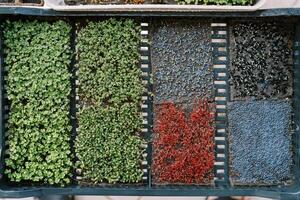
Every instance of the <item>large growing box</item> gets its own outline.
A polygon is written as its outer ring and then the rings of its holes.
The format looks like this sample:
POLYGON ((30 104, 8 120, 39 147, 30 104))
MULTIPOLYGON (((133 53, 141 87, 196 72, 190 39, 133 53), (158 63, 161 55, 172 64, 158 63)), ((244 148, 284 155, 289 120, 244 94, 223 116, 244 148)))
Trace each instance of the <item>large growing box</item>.
POLYGON ((300 27, 297 17, 251 19, 196 17, 192 18, 100 17, 85 16, 74 18, 65 12, 63 17, 40 17, 36 18, 16 16, 3 16, 1 32, 1 153, 0 171, 1 175, 0 197, 22 197, 49 194, 122 195, 188 195, 192 196, 217 195, 255 195, 278 198, 283 197, 294 199, 298 197, 299 186, 299 69, 300 27))

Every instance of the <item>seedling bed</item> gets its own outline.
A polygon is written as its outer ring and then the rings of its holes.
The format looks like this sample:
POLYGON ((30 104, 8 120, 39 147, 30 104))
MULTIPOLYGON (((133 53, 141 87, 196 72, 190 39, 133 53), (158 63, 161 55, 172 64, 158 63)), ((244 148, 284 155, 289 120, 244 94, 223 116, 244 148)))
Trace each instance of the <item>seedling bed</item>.
POLYGON ((98 182, 105 185, 105 182, 112 183, 128 183, 140 185, 144 177, 145 182, 147 178, 146 157, 145 150, 148 144, 141 138, 146 137, 147 131, 141 131, 147 127, 147 110, 143 109, 141 105, 148 105, 143 103, 142 96, 147 94, 147 82, 148 74, 143 74, 140 65, 140 55, 139 50, 141 47, 141 27, 132 20, 121 20, 109 19, 102 21, 92 21, 82 24, 78 24, 78 29, 76 42, 78 87, 78 109, 77 116, 78 122, 77 137, 75 141, 75 151, 78 158, 78 177, 79 183, 98 182), (92 42, 94 44, 101 43, 97 46, 92 46, 92 42), (98 159, 93 159, 99 152, 98 159), (91 79, 91 73, 95 78, 91 79), (106 144, 101 146, 102 142, 106 144))
POLYGON ((210 35, 211 29, 209 21, 173 20, 163 20, 153 24, 152 34, 152 60, 154 80, 154 122, 153 145, 153 163, 152 167, 153 175, 153 182, 156 184, 213 184, 214 142, 214 120, 213 87, 212 49, 210 45, 210 35))
POLYGON ((237 184, 276 184, 280 182, 287 184, 291 181, 291 173, 293 162, 294 151, 291 147, 291 143, 293 131, 292 120, 293 113, 292 108, 293 88, 293 56, 292 58, 294 29, 292 23, 264 22, 250 22, 246 23, 237 23, 232 25, 231 30, 231 53, 232 57, 230 69, 231 101, 228 105, 228 113, 230 149, 231 180, 237 184))
POLYGON ((252 185, 272 185, 283 184, 290 185, 292 177, 293 151, 291 147, 292 130, 291 129, 291 104, 287 101, 280 101, 275 101, 232 102, 228 105, 229 115, 229 129, 230 135, 229 139, 230 145, 230 153, 231 177, 235 185, 243 185, 247 184, 252 185))
MULTIPOLYGON (((71 77, 70 85, 72 81, 72 92, 74 92, 70 94, 71 101, 70 106, 71 104, 70 111, 70 117, 73 127, 72 131, 73 133, 72 137, 71 146, 73 148, 73 152, 76 151, 75 157, 76 165, 78 167, 74 167, 75 172, 76 170, 77 176, 73 177, 73 183, 78 182, 82 183, 81 185, 93 184, 97 184, 98 179, 89 182, 91 183, 86 183, 82 176, 85 172, 85 168, 80 167, 81 166, 79 162, 81 161, 80 158, 83 159, 82 154, 83 152, 90 152, 84 149, 84 146, 81 145, 82 142, 86 142, 88 138, 84 139, 83 135, 78 134, 78 132, 84 132, 84 126, 83 122, 87 123, 88 121, 86 121, 88 116, 83 116, 84 112, 83 109, 90 110, 94 110, 98 113, 97 109, 99 110, 99 113, 104 112, 103 116, 101 117, 105 117, 105 112, 108 111, 108 114, 112 112, 118 112, 118 104, 122 103, 120 108, 122 112, 126 112, 130 114, 132 105, 135 104, 137 105, 136 109, 137 117, 131 116, 127 116, 127 123, 132 117, 132 123, 139 123, 136 125, 134 125, 135 132, 139 132, 140 136, 135 136, 134 137, 135 133, 131 133, 133 137, 125 144, 122 145, 126 146, 133 139, 137 140, 137 138, 142 138, 141 136, 146 137, 147 133, 148 132, 143 129, 147 128, 148 124, 143 122, 147 121, 148 109, 143 108, 147 105, 147 100, 143 99, 142 98, 143 93, 147 94, 148 89, 143 85, 145 80, 149 77, 141 72, 146 70, 140 70, 139 65, 140 65, 139 60, 139 52, 140 46, 142 47, 146 45, 146 44, 141 43, 141 39, 145 36, 140 36, 140 31, 138 28, 136 31, 136 38, 134 41, 136 46, 131 47, 131 45, 127 46, 127 47, 135 49, 135 60, 131 61, 132 64, 133 76, 136 76, 135 80, 137 80, 142 84, 136 86, 138 87, 140 94, 135 98, 139 98, 135 101, 131 97, 129 103, 124 103, 124 95, 123 96, 123 100, 119 101, 121 99, 113 98, 109 103, 110 98, 104 97, 104 103, 102 104, 95 103, 91 95, 94 93, 84 93, 84 97, 82 91, 86 90, 86 88, 90 88, 94 86, 88 79, 84 80, 85 65, 88 69, 89 65, 86 65, 84 58, 84 48, 82 51, 83 44, 80 44, 77 40, 75 43, 75 39, 80 37, 81 32, 80 31, 84 29, 84 27, 94 23, 96 23, 92 21, 84 25, 82 29, 80 24, 76 30, 74 23, 70 22, 66 22, 66 24, 69 24, 68 28, 70 32, 68 36, 70 40, 73 40, 73 42, 69 42, 68 44, 64 46, 66 48, 73 45, 73 50, 77 52, 75 61, 74 58, 72 62, 71 57, 65 62, 74 65, 69 69, 71 74, 72 72, 73 77, 69 76, 71 77), (98 105, 102 105, 104 110, 97 108, 98 105), (96 110, 94 109, 90 106, 96 106, 96 110), (73 30, 72 28, 73 33, 71 32, 72 24, 73 24, 73 30), (73 146, 76 146, 75 151, 73 146), (83 71, 79 72, 81 68, 83 71), (111 110, 108 106, 112 107, 111 110), (142 102, 141 106, 139 102, 142 102), (77 35, 79 37, 74 37, 77 35), (78 157, 78 155, 81 156, 82 157, 78 157), (79 143, 80 141, 81 139, 81 143, 79 143), (141 77, 138 76, 141 75, 141 77), (81 61, 82 60, 82 64, 81 61)), ((136 167, 138 171, 136 176, 139 180, 137 185, 144 185, 143 180, 147 179, 147 170, 145 167, 145 162, 147 158, 147 154, 145 154, 143 149, 147 148, 147 144, 141 140, 136 144, 134 144, 139 150, 138 154, 131 158, 131 159, 141 160, 141 162, 138 162, 136 167)), ((115 181, 108 179, 104 179, 104 181, 101 181, 100 185, 106 185, 111 183, 109 182, 119 182, 118 179, 115 181)), ((24 21, 17 21, 10 23, 17 26, 16 22, 17 23, 30 24, 30 22, 24 21)), ((136 23, 129 19, 126 21, 128 26, 132 26, 136 23)), ((121 67, 116 68, 116 72, 120 73, 125 73, 123 68, 123 72, 121 67)), ((117 23, 118 21, 112 21, 110 22, 108 21, 106 25, 117 23)), ((44 22, 50 26, 50 28, 46 29, 51 31, 51 26, 52 22, 44 22)), ((127 77, 126 81, 130 81, 126 84, 132 84, 129 82, 135 79, 128 79, 127 77)), ((45 184, 36 181, 36 185, 43 185, 45 184)), ((86 38, 88 38, 83 35, 88 33, 82 33, 84 38, 80 40, 82 41, 86 38)), ((122 182, 119 183, 120 187, 126 186, 126 184, 121 184, 122 182)), ((105 23, 105 19, 102 23, 101 20, 97 20, 100 24, 105 23)), ((27 185, 27 181, 20 184, 23 185, 27 185)), ((130 124, 125 124, 128 130, 130 124)), ((127 32, 131 33, 131 30, 127 28, 127 32)), ((125 87, 131 90, 132 86, 125 87)), ((116 138, 111 142, 117 142, 116 138)), ((137 150, 131 149, 131 153, 137 150)), ((34 24, 41 23, 36 21, 35 21, 34 24)), ((120 30, 119 33, 123 33, 123 30, 120 30)), ((116 119, 112 118, 110 119, 113 121, 116 119)), ((37 33, 36 37, 40 37, 37 33)), ((6 109, 11 106, 9 104, 6 109)), ((66 184, 61 182, 58 184, 66 184)), ((121 143, 123 139, 127 139, 124 136, 121 143)), ((75 156, 70 155, 71 158, 75 156)), ((68 185, 70 180, 69 176, 68 185)), ((79 23, 77 20, 77 26, 79 23)), ((125 71, 126 74, 129 71, 125 71)), ((7 99, 6 102, 10 102, 7 99)), ((117 130, 119 128, 113 128, 117 130)), ((93 138, 93 135, 89 136, 93 138)), ((85 156, 89 156, 86 153, 85 156)), ((133 51, 132 49, 128 52, 133 51)), ((113 84, 115 82, 110 82, 113 84)), ((100 100, 96 99, 98 101, 102 101, 100 100)), ((93 123, 91 121, 88 123, 93 123)), ((106 134, 104 131, 104 136, 106 134)), ((120 154, 122 152, 119 150, 120 154)), ((128 182, 133 182, 132 180, 128 182)), ((121 20, 121 22, 123 21, 125 20, 121 20)), ((23 38, 19 38, 22 40, 23 38)), ((131 186, 133 185, 135 184, 131 184, 131 186)), ((99 177, 102 179, 104 178, 99 177)), ((71 135, 68 136, 71 137, 71 135)), ((115 40, 110 40, 113 41, 115 40)), ((122 51, 121 54, 122 56, 122 51)), ((68 57, 63 57, 66 58, 68 57)), ((123 66, 125 65, 120 65, 123 66)), ((65 95, 68 96, 70 95, 65 95)), ((132 173, 134 172, 129 172, 132 173)), ((33 184, 28 184, 31 185, 33 184)))
POLYGON ((231 88, 231 100, 240 100, 253 99, 257 100, 264 99, 278 99, 291 98, 293 93, 292 87, 293 83, 292 75, 293 67, 292 51, 293 47, 294 28, 291 23, 261 22, 246 22, 240 23, 232 24, 231 29, 231 68, 230 72, 231 78, 230 82, 231 88))
MULTIPOLYGON (((37 21, 25 19, 20 20, 10 18, 10 26, 14 26, 16 22, 41 24, 46 21, 45 29, 54 35, 58 29, 51 29, 51 24, 62 23, 68 28, 65 48, 72 53, 63 62, 69 77, 69 93, 63 96, 67 99, 69 127, 68 137, 72 166, 68 173, 69 181, 52 184, 44 179, 17 183, 10 181, 3 172, 7 167, 8 140, 9 134, 6 124, 11 118, 12 101, 10 96, 16 79, 9 76, 17 59, 12 52, 14 48, 20 48, 13 45, 7 50, 12 41, 27 40, 23 35, 16 35, 14 40, 9 39, 4 25, 1 34, 2 115, 1 188, 1 197, 21 197, 47 194, 145 195, 258 195, 277 198, 291 195, 299 190, 299 179, 298 130, 294 128, 299 122, 299 87, 298 89, 300 27, 293 18, 281 19, 274 18, 259 21, 207 19, 115 18, 79 18, 49 19, 41 18, 37 21), (268 71, 275 74, 268 83, 261 82, 266 78, 256 79, 256 72, 268 76, 268 71), (249 70, 244 79, 252 76, 253 80, 240 84, 237 80, 245 70, 249 70), (125 157, 126 147, 131 141, 133 145, 128 152, 131 156, 125 157), (124 168, 127 161, 131 167, 115 172, 117 166, 124 168), (253 69, 252 62, 259 61, 258 68, 253 69), (266 88, 254 86, 255 84, 267 84, 266 88), (258 50, 255 45, 263 45, 258 50), (240 61, 244 61, 245 65, 239 65, 240 61), (254 38, 256 42, 247 41, 254 38), (251 30, 245 32, 240 29, 251 30)), ((60 44, 57 40, 64 40, 57 38, 55 44, 45 40, 44 45, 60 44)), ((31 32, 32 36, 41 37, 37 32, 31 32)), ((59 59, 64 55, 59 52, 55 58, 59 59)), ((24 61, 20 60, 20 67, 24 67, 24 61)), ((30 47, 35 38, 28 41, 30 47)), ((42 57, 36 56, 36 63, 42 57)))

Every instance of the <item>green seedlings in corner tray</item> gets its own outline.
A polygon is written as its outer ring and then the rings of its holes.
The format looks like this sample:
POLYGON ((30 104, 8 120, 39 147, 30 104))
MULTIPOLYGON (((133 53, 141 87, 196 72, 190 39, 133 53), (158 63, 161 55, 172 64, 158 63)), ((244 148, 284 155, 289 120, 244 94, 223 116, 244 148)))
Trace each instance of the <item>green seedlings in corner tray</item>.
POLYGON ((5 161, 6 165, 5 173, 10 181, 16 182, 25 181, 36 182, 40 184, 53 184, 64 185, 70 183, 72 164, 71 160, 72 158, 69 141, 70 141, 71 129, 69 115, 69 98, 71 87, 70 79, 71 75, 68 70, 71 58, 70 43, 70 35, 71 27, 66 23, 62 21, 53 22, 53 23, 33 21, 8 21, 3 24, 5 66, 8 70, 7 91, 9 101, 10 109, 8 121, 8 150, 9 154, 5 161))

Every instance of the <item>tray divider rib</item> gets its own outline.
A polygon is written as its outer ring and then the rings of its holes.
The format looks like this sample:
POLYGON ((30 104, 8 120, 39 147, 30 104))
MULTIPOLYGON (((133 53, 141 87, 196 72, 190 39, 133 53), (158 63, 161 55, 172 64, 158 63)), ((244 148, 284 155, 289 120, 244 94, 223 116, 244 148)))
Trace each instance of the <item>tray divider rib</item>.
POLYGON ((228 154, 227 121, 227 103, 229 96, 228 77, 229 55, 229 40, 228 33, 229 35, 228 27, 227 23, 220 22, 216 23, 211 23, 212 34, 211 35, 211 39, 213 51, 213 69, 214 75, 215 97, 215 123, 216 127, 215 134, 215 163, 214 170, 215 176, 214 180, 217 187, 221 187, 228 186, 229 179, 228 170, 228 154))
POLYGON ((151 187, 151 167, 152 157, 151 159, 152 151, 152 145, 151 141, 153 120, 152 96, 150 95, 152 92, 152 83, 151 78, 152 74, 151 63, 150 49, 149 34, 149 27, 150 23, 146 21, 142 21, 140 25, 141 25, 141 36, 140 55, 141 53, 140 65, 142 73, 142 82, 145 86, 145 90, 142 97, 142 103, 141 107, 143 118, 143 127, 142 131, 147 144, 146 145, 146 150, 144 156, 145 161, 142 162, 146 165, 143 166, 144 170, 144 175, 143 179, 147 181, 147 187, 151 187))

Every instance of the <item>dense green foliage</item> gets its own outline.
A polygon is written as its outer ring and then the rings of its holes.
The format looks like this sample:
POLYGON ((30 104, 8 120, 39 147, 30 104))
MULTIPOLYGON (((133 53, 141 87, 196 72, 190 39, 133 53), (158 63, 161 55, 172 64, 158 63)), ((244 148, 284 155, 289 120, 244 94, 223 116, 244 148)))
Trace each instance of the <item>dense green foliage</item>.
POLYGON ((98 22, 89 22, 86 27, 82 28, 78 34, 77 48, 79 55, 78 67, 79 69, 79 92, 80 106, 78 117, 79 129, 75 144, 75 149, 78 160, 77 167, 81 170, 83 181, 96 184, 103 182, 115 183, 116 182, 136 182, 140 181, 142 177, 141 162, 142 147, 143 141, 137 134, 141 128, 142 122, 139 108, 142 94, 144 89, 141 82, 141 72, 139 68, 139 57, 140 29, 132 20, 121 20, 109 19, 109 20, 98 22))
POLYGON ((255 3, 257 1, 255 0, 175 0, 180 4, 199 4, 216 5, 251 5, 255 3))
POLYGON ((71 129, 70 124, 69 114, 70 75, 68 68, 71 59, 70 42, 70 33, 71 27, 63 21, 58 21, 51 24, 47 22, 25 22, 19 21, 11 22, 7 21, 4 25, 5 63, 8 72, 7 89, 8 97, 10 104, 10 112, 8 122, 8 130, 9 158, 6 159, 6 174, 11 181, 30 181, 42 183, 63 185, 69 183, 72 164, 71 159, 71 154, 69 142, 71 129))

